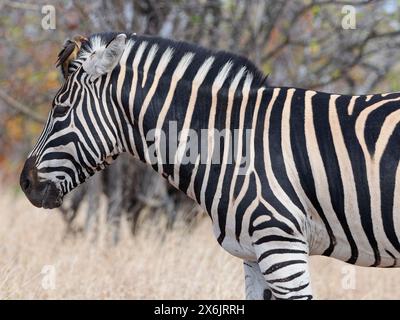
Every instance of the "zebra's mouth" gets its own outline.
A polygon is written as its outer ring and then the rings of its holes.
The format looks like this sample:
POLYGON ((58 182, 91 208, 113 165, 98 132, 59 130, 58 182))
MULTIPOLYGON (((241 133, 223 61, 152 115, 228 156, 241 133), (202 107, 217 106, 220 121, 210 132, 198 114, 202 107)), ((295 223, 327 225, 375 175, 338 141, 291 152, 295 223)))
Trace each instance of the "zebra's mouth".
POLYGON ((51 209, 55 208, 60 207, 63 201, 63 193, 59 188, 58 190, 57 186, 52 182, 49 183, 48 182, 43 193, 43 197, 42 199, 41 206, 45 209, 51 209))

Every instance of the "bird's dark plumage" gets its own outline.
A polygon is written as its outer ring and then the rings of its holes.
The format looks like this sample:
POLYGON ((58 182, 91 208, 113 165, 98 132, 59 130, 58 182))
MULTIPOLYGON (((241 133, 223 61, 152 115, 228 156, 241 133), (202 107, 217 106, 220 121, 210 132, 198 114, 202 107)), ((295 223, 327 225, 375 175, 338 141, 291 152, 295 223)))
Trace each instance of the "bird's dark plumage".
POLYGON ((88 40, 84 37, 79 35, 75 36, 71 41, 70 39, 66 40, 62 49, 58 55, 58 57, 56 63, 56 67, 61 66, 61 70, 63 75, 65 79, 67 78, 69 74, 68 70, 69 66, 69 63, 76 58, 79 51, 83 42, 88 40))

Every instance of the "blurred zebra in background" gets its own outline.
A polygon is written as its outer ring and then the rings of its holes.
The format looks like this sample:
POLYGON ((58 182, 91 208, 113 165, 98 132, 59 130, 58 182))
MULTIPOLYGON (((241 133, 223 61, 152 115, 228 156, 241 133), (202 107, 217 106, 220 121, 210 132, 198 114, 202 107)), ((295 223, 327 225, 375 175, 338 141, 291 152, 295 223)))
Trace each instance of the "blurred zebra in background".
POLYGON ((312 298, 307 256, 314 254, 330 256, 358 265, 387 267, 397 266, 400 249, 398 237, 399 215, 395 213, 399 204, 398 133, 400 93, 361 96, 345 96, 300 89, 268 86, 264 75, 247 59, 225 52, 214 52, 188 43, 122 33, 95 34, 81 43, 68 42, 59 57, 61 64, 66 63, 65 83, 56 95, 46 126, 25 164, 21 177, 21 186, 30 201, 37 207, 54 208, 60 206, 64 195, 107 166, 123 152, 128 152, 151 166, 172 184, 200 204, 212 219, 215 236, 222 247, 232 254, 244 260, 247 298, 303 299, 312 298), (171 136, 171 123, 175 124, 180 136, 171 136), (204 129, 206 133, 206 140, 194 140, 193 132, 201 137, 204 129))

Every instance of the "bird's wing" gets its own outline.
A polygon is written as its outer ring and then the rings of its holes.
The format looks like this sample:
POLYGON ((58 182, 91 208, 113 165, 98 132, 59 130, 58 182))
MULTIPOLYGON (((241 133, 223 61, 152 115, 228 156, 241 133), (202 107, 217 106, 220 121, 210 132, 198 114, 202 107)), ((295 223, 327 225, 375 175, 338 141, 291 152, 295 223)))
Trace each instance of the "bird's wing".
POLYGON ((58 58, 56 63, 56 67, 60 66, 61 65, 67 60, 74 50, 76 46, 76 43, 70 40, 67 40, 64 45, 63 48, 58 55, 58 58))

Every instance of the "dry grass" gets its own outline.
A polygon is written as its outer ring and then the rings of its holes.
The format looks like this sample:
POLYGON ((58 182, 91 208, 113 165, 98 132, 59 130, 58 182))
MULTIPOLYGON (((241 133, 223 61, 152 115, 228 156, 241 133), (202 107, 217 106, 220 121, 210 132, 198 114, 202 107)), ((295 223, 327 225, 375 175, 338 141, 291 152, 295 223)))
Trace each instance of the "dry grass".
MULTIPOLYGON (((59 216, 51 212, 33 208, 24 197, 12 197, 0 191, 0 282, 0 299, 79 299, 83 298, 108 299, 128 298, 137 299, 244 299, 242 264, 240 260, 230 256, 219 247, 213 237, 209 220, 205 219, 193 230, 178 228, 160 240, 160 227, 144 226, 138 236, 133 239, 124 229, 121 244, 113 248, 106 245, 104 232, 100 233, 96 242, 90 237, 64 238, 64 226, 59 216), (42 284, 45 275, 40 273, 47 264, 55 267, 55 288, 45 290, 42 284)), ((400 270, 390 269, 355 268, 355 289, 343 289, 342 283, 347 281, 343 273, 352 272, 352 267, 333 259, 313 257, 312 262, 313 287, 316 298, 356 299, 400 298, 400 270)))

